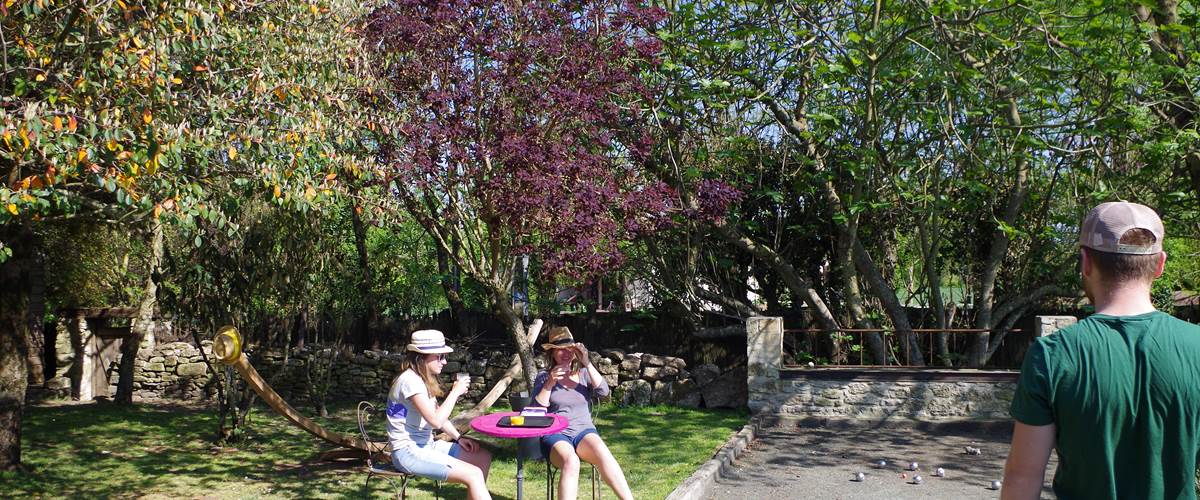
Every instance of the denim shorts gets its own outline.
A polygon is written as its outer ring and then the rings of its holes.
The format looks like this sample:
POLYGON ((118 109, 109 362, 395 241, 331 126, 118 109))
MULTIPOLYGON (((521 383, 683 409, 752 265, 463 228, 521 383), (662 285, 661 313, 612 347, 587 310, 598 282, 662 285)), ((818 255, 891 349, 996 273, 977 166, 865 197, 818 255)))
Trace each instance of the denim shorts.
POLYGON ((595 428, 586 428, 573 437, 568 437, 567 435, 560 433, 544 436, 540 438, 542 452, 544 457, 549 458, 551 448, 558 442, 569 442, 575 450, 586 435, 591 434, 599 434, 595 428))
POLYGON ((398 449, 392 451, 392 463, 397 470, 411 474, 440 481, 446 480, 452 467, 452 457, 457 458, 461 449, 458 443, 438 440, 434 440, 423 446, 415 444, 398 449))

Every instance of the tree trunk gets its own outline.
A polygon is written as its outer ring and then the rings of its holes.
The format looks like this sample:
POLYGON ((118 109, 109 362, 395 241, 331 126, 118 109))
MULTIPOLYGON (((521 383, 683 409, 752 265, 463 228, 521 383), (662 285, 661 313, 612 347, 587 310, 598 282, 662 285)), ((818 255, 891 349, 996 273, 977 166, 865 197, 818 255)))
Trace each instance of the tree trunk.
POLYGON ((29 311, 26 318, 25 331, 27 350, 27 368, 28 386, 33 387, 42 387, 45 382, 45 348, 47 341, 45 323, 46 290, 43 246, 40 236, 32 232, 29 260, 27 262, 27 269, 29 280, 29 311))
POLYGON ((532 346, 537 339, 531 340, 527 338, 527 330, 523 322, 511 304, 511 292, 508 287, 493 282, 488 284, 492 303, 492 309, 497 318, 504 324, 515 344, 527 390, 532 390, 533 384, 533 378, 536 373, 532 346))
POLYGON ((351 207, 351 218, 357 256, 361 271, 359 283, 359 292, 363 299, 366 306, 361 322, 361 336, 355 343, 360 347, 369 346, 374 349, 379 349, 379 336, 372 331, 377 324, 377 307, 373 287, 373 278, 369 262, 366 239, 366 229, 361 217, 362 207, 355 202, 351 207))
MULTIPOLYGON (((836 275, 842 283, 842 289, 846 308, 850 316, 852 327, 872 329, 877 327, 868 317, 862 306, 862 299, 853 265, 850 246, 853 237, 848 227, 839 225, 836 231, 837 235, 833 257, 833 264, 836 275)), ((840 332, 829 332, 832 345, 831 360, 834 364, 847 364, 842 340, 843 337, 840 332)), ((870 348, 874 363, 886 364, 886 359, 882 341, 880 341, 878 352, 870 348)))
MULTIPOLYGON (((992 241, 987 258, 984 263, 975 307, 976 311, 976 328, 990 329, 995 327, 992 314, 995 301, 995 286, 999 270, 1008 251, 1010 240, 1002 226, 994 229, 992 241)), ((1003 213, 1000 222, 1010 226, 1014 225, 1026 197, 1028 172, 1028 163, 1021 146, 1014 152, 1016 176, 1003 213)), ((968 365, 976 368, 981 367, 987 362, 990 333, 972 334, 972 343, 968 359, 968 365)), ((1010 125, 1018 127, 1022 124, 1015 97, 1009 97, 1007 119, 1010 125)))
POLYGON ((455 331, 455 336, 459 337, 464 334, 465 330, 461 324, 465 310, 465 306, 460 293, 460 281, 457 267, 452 267, 448 254, 438 246, 436 254, 442 289, 448 303, 451 322, 455 331))
POLYGON ((885 311, 891 320, 898 335, 906 347, 909 355, 909 364, 917 366, 925 366, 925 360, 917 338, 914 333, 906 311, 897 298, 894 287, 887 283, 859 238, 855 237, 853 242, 854 260, 860 272, 866 279, 871 288, 873 293, 881 302, 885 311))
POLYGON ((7 230, 0 229, 0 240, 12 244, 13 254, 8 260, 0 264, 0 283, 4 284, 0 289, 0 471, 18 470, 21 465, 21 440, 22 422, 28 379, 28 357, 27 332, 31 314, 29 299, 31 284, 30 261, 34 252, 32 231, 27 227, 14 228, 10 226, 7 230))
POLYGON ((820 325, 824 329, 832 331, 840 328, 838 322, 824 301, 810 285, 799 274, 792 265, 777 254, 773 249, 760 244, 741 234, 738 230, 723 223, 717 223, 712 226, 720 237, 729 243, 753 256, 770 267, 778 274, 793 296, 793 301, 799 299, 807 304, 820 325))
MULTIPOLYGON (((948 329, 946 310, 940 290, 941 286, 941 278, 938 266, 938 254, 936 248, 936 234, 937 221, 931 215, 931 220, 928 224, 918 216, 917 223, 918 239, 920 246, 924 274, 929 291, 929 306, 934 316, 936 327, 940 330, 948 329)), ((949 355, 948 333, 943 331, 936 333, 935 340, 937 352, 935 362, 948 367, 953 365, 949 355)))
POLYGON ((157 287, 156 276, 159 272, 163 256, 163 230, 161 222, 158 218, 150 218, 149 246, 150 252, 146 268, 146 280, 137 312, 131 327, 131 336, 123 341, 121 348, 122 355, 119 370, 117 390, 114 401, 119 404, 132 404, 134 369, 135 362, 142 342, 153 333, 155 326, 155 318, 157 287))
MULTIPOLYGON (((487 412, 500 397, 504 396, 513 379, 522 371, 522 363, 519 354, 513 354, 509 367, 500 379, 495 382, 493 386, 474 407, 463 412, 453 418, 454 425, 458 428, 463 428, 470 420, 487 412)), ((530 325, 525 337, 530 345, 535 343, 540 333, 543 323, 541 319, 535 319, 530 325)))

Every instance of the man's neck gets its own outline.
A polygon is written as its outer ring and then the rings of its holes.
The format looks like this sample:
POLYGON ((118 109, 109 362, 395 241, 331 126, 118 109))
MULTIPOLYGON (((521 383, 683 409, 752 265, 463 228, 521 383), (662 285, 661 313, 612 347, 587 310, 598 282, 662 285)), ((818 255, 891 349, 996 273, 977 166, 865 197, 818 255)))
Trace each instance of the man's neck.
POLYGON ((1094 298, 1095 313, 1113 316, 1133 316, 1151 312, 1156 310, 1151 300, 1149 287, 1141 285, 1126 285, 1112 288, 1094 298))

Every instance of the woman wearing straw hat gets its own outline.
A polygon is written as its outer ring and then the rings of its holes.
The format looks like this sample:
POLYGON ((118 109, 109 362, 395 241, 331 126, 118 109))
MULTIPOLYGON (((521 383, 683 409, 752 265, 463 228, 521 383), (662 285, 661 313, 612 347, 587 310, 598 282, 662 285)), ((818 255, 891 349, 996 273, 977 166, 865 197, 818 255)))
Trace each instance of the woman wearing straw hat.
POLYGON ((534 382, 534 399, 539 405, 548 406, 548 411, 568 418, 569 426, 560 433, 542 437, 541 441, 543 454, 562 471, 558 487, 561 500, 575 500, 577 496, 580 459, 596 465, 605 483, 623 500, 628 500, 633 498, 622 469, 599 435, 591 418, 590 404, 593 397, 605 397, 611 392, 608 384, 591 362, 586 347, 581 343, 576 343, 567 327, 556 327, 549 330, 549 341, 543 345, 549 370, 540 372, 534 382))
POLYGON ((442 332, 435 330, 420 330, 412 333, 401 368, 402 372, 393 382, 387 400, 388 437, 393 450, 392 457, 394 468, 408 473, 441 481, 448 481, 467 485, 469 498, 475 500, 491 498, 485 483, 492 456, 475 441, 462 436, 450 422, 449 417, 457 400, 467 389, 468 383, 463 379, 457 380, 440 406, 435 398, 442 395, 437 378, 447 361, 446 354, 453 351, 445 342, 442 332), (453 441, 433 441, 431 430, 441 428, 453 441))

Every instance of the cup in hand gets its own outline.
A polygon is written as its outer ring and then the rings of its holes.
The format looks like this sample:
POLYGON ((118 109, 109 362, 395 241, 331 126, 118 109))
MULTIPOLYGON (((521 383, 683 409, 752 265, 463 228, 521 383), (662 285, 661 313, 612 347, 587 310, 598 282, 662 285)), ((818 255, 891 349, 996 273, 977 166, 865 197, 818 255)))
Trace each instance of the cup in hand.
POLYGON ((466 383, 470 383, 470 374, 466 372, 458 372, 456 375, 456 381, 466 383))

